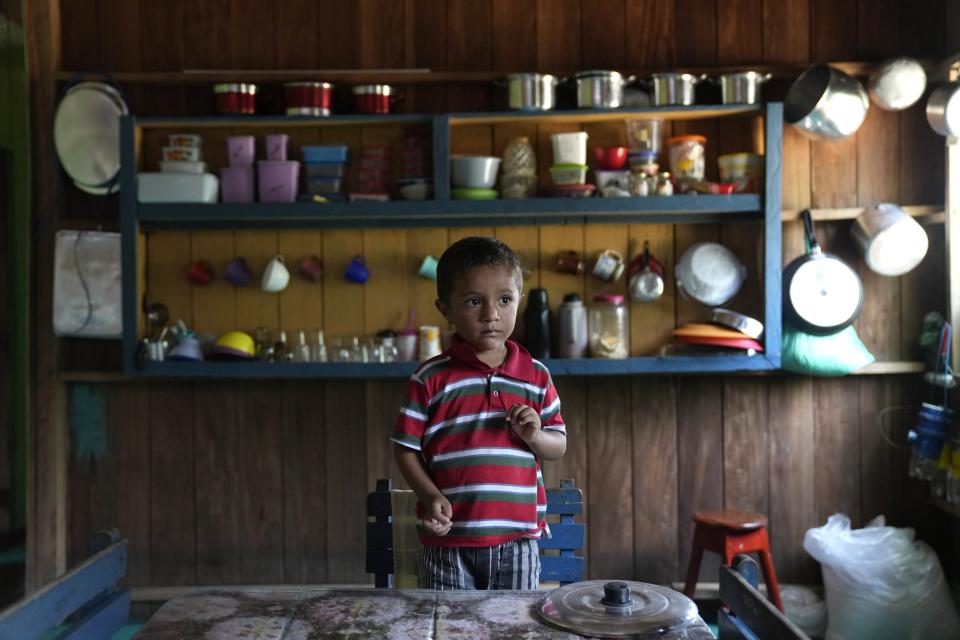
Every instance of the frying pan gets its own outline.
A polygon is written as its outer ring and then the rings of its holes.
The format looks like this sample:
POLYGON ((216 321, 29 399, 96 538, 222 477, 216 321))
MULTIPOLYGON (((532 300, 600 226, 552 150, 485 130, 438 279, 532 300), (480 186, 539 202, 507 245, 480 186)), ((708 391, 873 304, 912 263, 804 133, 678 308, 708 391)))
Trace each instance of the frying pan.
POLYGON ((812 218, 808 208, 802 214, 808 246, 808 253, 793 260, 786 268, 783 275, 783 303, 784 317, 796 328, 813 335, 827 335, 835 333, 851 325, 860 312, 863 302, 863 288, 859 277, 853 269, 837 257, 822 251, 815 238, 812 218))

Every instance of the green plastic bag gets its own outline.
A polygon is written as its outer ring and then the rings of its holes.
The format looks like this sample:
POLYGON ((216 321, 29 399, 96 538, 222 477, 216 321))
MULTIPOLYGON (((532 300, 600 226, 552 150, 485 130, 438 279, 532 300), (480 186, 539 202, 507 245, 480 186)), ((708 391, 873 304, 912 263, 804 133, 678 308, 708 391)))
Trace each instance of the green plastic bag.
POLYGON ((861 341, 852 325, 834 334, 819 336, 807 334, 784 322, 781 366, 785 370, 797 373, 821 376, 840 376, 848 374, 875 361, 874 357, 861 341))

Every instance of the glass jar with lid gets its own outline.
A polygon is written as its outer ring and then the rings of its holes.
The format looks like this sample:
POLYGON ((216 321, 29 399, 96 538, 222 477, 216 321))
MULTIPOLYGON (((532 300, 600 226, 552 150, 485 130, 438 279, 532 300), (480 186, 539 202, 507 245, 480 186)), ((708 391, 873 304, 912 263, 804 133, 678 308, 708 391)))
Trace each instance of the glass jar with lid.
POLYGON ((629 353, 629 329, 628 312, 625 302, 625 296, 618 294, 599 294, 594 297, 588 316, 589 342, 590 353, 592 357, 615 359, 622 359, 627 357, 629 353))

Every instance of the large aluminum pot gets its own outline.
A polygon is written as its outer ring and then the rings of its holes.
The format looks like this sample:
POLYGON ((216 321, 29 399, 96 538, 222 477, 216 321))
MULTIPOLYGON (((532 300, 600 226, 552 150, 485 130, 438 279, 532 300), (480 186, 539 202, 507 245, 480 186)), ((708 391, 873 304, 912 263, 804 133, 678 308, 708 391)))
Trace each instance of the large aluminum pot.
POLYGON ((511 109, 530 111, 543 111, 552 110, 556 103, 556 87, 558 80, 555 76, 547 74, 531 73, 514 73, 506 77, 509 107, 511 109))
POLYGON ((897 111, 908 108, 917 102, 924 93, 926 86, 926 73, 921 64, 913 58, 901 57, 887 61, 871 74, 868 83, 868 93, 875 104, 884 110, 897 111))
POLYGON ((707 77, 703 75, 695 75, 687 73, 670 72, 652 74, 654 101, 654 106, 687 105, 695 104, 695 85, 707 77))
POLYGON ((954 82, 939 86, 931 92, 927 102, 926 115, 929 125, 939 134, 945 136, 960 137, 960 82, 954 82))
POLYGON ((895 204, 879 203, 864 210, 856 219, 851 229, 851 235, 863 254, 868 267, 876 273, 887 276, 900 276, 912 270, 922 261, 928 251, 928 238, 926 232, 920 224, 895 204))
POLYGON ((826 65, 818 65, 806 69, 792 84, 785 98, 784 115, 786 122, 793 125, 808 137, 819 139, 838 139, 850 136, 861 126, 869 108, 869 99, 866 91, 857 79, 841 71, 826 65))
POLYGON ((633 78, 625 78, 619 72, 603 70, 594 70, 576 73, 575 77, 577 90, 577 108, 595 108, 599 109, 618 108, 622 106, 624 85, 630 82, 633 78))
POLYGON ((770 73, 763 74, 753 71, 724 73, 719 77, 723 104, 755 104, 759 102, 760 90, 760 85, 772 78, 770 73))

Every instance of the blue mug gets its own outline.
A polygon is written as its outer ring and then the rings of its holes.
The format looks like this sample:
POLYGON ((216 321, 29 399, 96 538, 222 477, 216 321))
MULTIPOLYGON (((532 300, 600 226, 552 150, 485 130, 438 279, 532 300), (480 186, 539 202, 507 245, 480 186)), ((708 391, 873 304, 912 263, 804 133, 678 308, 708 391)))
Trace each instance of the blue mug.
POLYGON ((368 280, 370 273, 366 266, 362 257, 360 256, 355 256, 348 264, 343 275, 346 279, 359 284, 363 284, 368 280))

